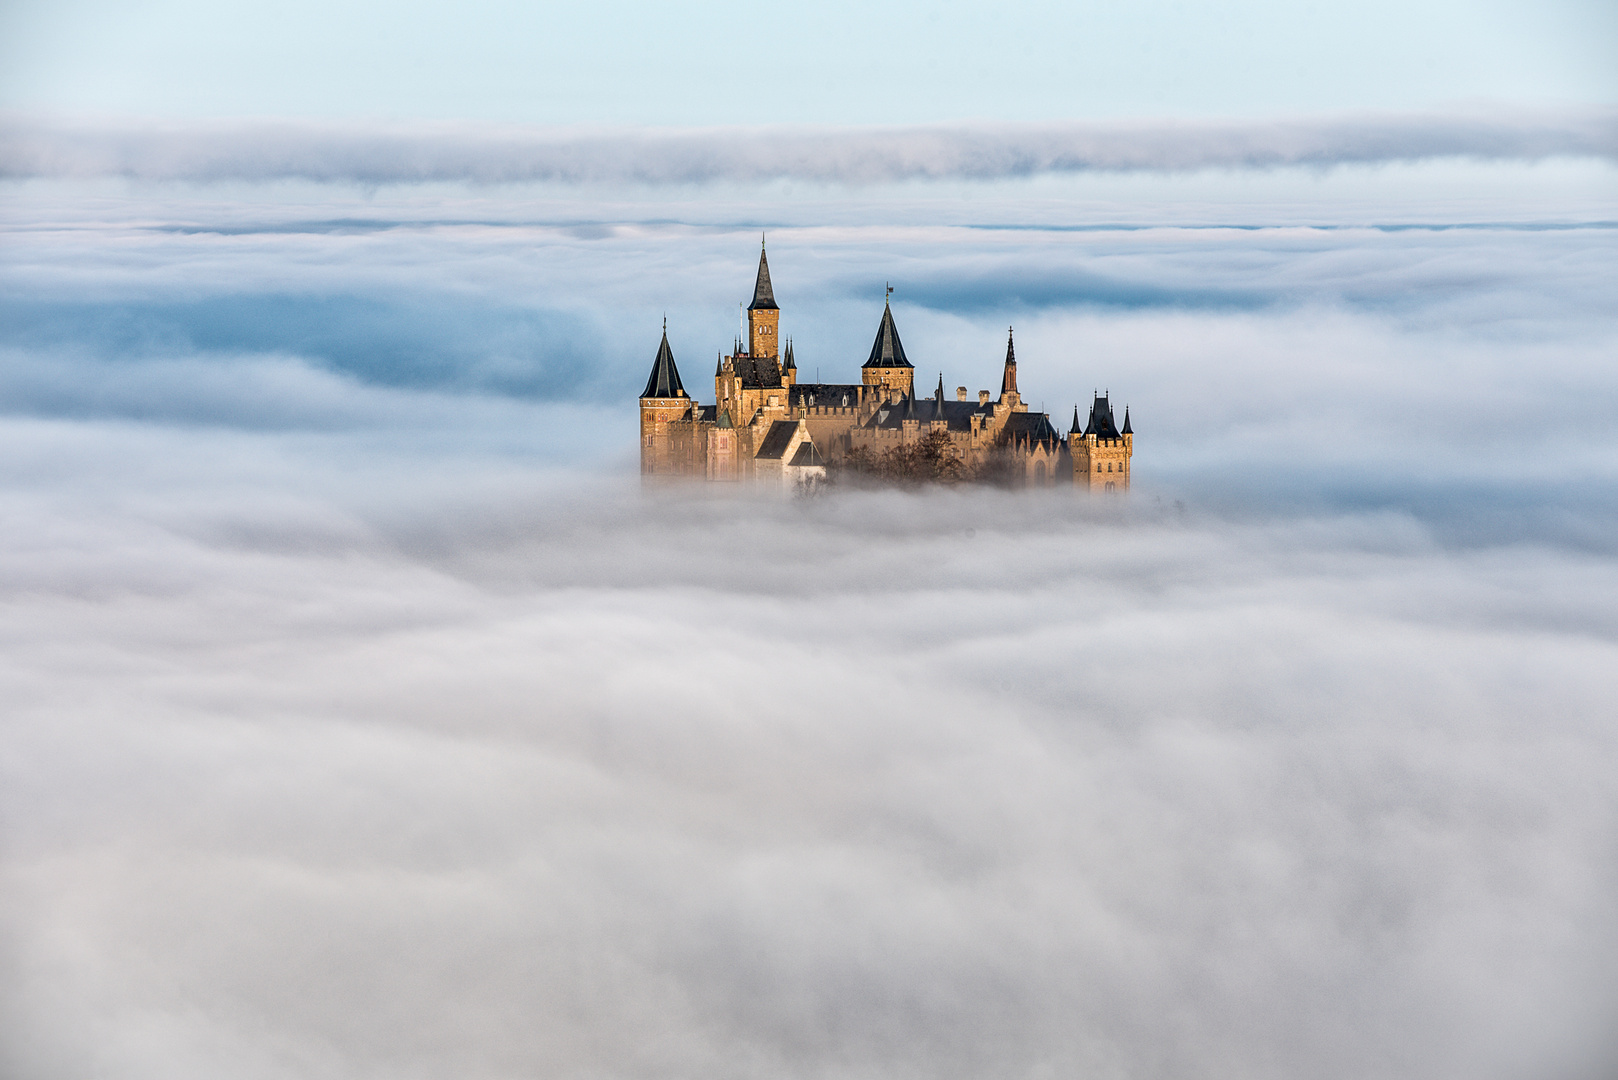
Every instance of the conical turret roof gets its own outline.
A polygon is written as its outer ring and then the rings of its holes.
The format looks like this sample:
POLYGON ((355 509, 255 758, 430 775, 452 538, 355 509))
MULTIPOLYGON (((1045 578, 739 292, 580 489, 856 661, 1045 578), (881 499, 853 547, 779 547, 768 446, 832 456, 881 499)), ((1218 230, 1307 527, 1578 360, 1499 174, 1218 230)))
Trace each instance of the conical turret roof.
POLYGON ((761 239, 761 256, 756 280, 754 297, 748 310, 779 310, 775 300, 765 251, 761 239))
POLYGON ((885 303, 884 311, 869 358, 863 366, 868 368, 887 367, 909 368, 913 366, 906 358, 891 312, 891 306, 885 303))
POLYGON ((1122 434, 1133 435, 1128 406, 1126 404, 1126 415, 1125 420, 1120 432, 1122 434))
POLYGON ((1070 434, 1082 434, 1083 430, 1080 424, 1078 407, 1075 405, 1072 425, 1070 429, 1070 434))
POLYGON ((667 336, 666 319, 662 339, 646 387, 641 396, 643 398, 673 398, 686 396, 684 391, 667 336))
POLYGON ((932 414, 932 419, 937 420, 945 419, 944 398, 944 386, 940 372, 935 398, 935 402, 932 414))

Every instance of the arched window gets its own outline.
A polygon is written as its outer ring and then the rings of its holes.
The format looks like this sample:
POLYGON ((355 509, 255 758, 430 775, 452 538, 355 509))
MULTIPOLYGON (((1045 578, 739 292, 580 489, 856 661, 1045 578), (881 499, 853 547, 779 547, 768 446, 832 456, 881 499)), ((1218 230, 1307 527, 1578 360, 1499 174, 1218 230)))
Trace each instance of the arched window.
POLYGON ((1098 462, 1096 467, 1096 471, 1098 474, 1102 472, 1102 465, 1098 462))

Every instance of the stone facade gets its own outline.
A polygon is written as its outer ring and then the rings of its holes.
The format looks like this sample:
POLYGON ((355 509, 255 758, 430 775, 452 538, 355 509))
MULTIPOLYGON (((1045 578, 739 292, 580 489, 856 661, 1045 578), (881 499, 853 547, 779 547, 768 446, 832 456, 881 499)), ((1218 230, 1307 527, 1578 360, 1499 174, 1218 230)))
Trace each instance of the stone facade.
POLYGON ((745 341, 739 336, 731 355, 719 354, 714 374, 715 404, 704 407, 689 397, 681 384, 665 328, 652 371, 640 400, 642 476, 648 483, 685 478, 720 483, 748 483, 791 490, 823 480, 827 466, 850 459, 867 460, 934 436, 969 472, 1025 486, 1072 485, 1087 491, 1115 492, 1129 489, 1133 434, 1127 409, 1121 430, 1116 426, 1108 397, 1097 395, 1083 427, 1076 408, 1071 432, 1061 436, 1045 413, 1030 413, 1018 389, 1015 350, 1009 333, 999 396, 982 389, 971 401, 966 387, 956 387, 953 401, 946 398, 942 375, 931 398, 917 397, 914 367, 907 357, 890 306, 886 303, 859 383, 800 383, 791 342, 781 347, 779 317, 765 252, 761 251, 753 301, 746 311, 745 341))

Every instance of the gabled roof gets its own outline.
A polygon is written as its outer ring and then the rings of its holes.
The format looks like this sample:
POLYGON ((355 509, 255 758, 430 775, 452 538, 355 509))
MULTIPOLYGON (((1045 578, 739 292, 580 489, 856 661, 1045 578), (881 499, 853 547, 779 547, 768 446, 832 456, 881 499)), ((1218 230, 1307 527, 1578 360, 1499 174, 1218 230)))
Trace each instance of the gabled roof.
POLYGON ((1041 443, 1052 449, 1062 441, 1060 435, 1051 423, 1047 414, 1027 412, 1010 414, 1001 430, 1001 439, 1003 443, 1020 444, 1041 443))
POLYGON ((756 280, 754 298, 749 306, 749 310, 778 310, 773 291, 766 255, 761 241, 761 253, 759 267, 756 280))
POLYGON ((1112 411, 1106 395, 1097 395, 1094 400, 1088 423, 1083 434, 1096 436, 1100 438, 1116 438, 1121 434, 1117 429, 1112 411))
POLYGON ((794 420, 780 420, 772 423, 755 456, 759 459, 773 459, 778 460, 784 458, 792 439, 797 431, 799 422, 794 420))
POLYGON ((715 422, 719 414, 717 405, 710 405, 708 406, 696 406, 693 410, 693 419, 698 421, 709 422, 715 422))
POLYGON ((1008 327, 1008 342, 1001 391, 1002 396, 1008 393, 1018 392, 1016 373, 1016 363, 1011 328, 1008 327))
MULTIPOLYGON (((938 402, 933 402, 932 419, 943 419, 951 431, 968 431, 971 427, 971 417, 976 414, 987 418, 993 415, 993 406, 983 406, 975 402, 968 402, 944 400, 940 411, 938 402), (936 414, 941 411, 942 417, 936 414)), ((902 428, 904 421, 920 419, 916 414, 913 400, 907 398, 900 404, 884 405, 878 408, 864 426, 868 429, 892 430, 902 428)))
POLYGON ((740 353, 732 358, 736 376, 740 379, 741 386, 746 389, 757 389, 778 388, 782 386, 781 370, 776 359, 771 357, 755 357, 740 353))
POLYGON ((811 440, 804 440, 800 445, 788 465, 792 467, 825 466, 825 460, 818 451, 811 440))
POLYGON ((891 312, 891 306, 885 303, 884 311, 869 358, 863 366, 867 368, 886 367, 908 368, 913 366, 906 358, 891 312))
POLYGON ((686 396, 682 386, 667 335, 665 322, 663 336, 646 387, 641 396, 643 398, 673 398, 686 396))

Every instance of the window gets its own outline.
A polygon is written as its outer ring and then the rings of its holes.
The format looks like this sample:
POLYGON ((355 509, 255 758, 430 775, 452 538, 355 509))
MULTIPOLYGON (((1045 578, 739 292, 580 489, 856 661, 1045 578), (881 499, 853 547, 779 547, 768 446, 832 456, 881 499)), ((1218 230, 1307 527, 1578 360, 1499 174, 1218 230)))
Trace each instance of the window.
POLYGON ((1102 467, 1100 463, 1097 463, 1096 470, 1098 474, 1102 472, 1102 467))

